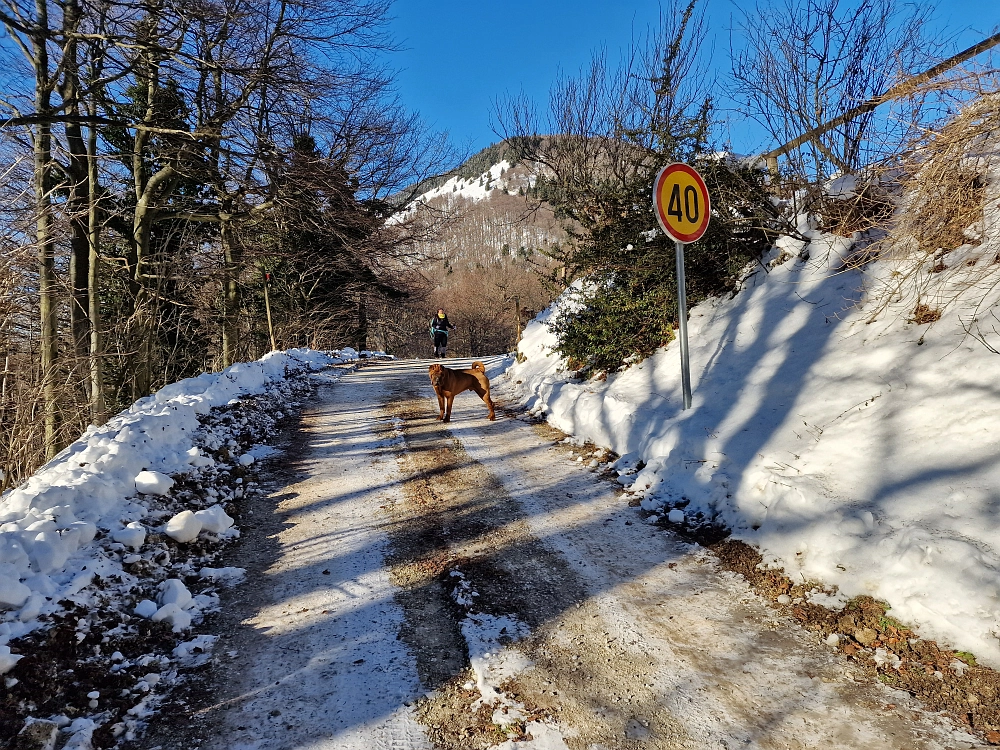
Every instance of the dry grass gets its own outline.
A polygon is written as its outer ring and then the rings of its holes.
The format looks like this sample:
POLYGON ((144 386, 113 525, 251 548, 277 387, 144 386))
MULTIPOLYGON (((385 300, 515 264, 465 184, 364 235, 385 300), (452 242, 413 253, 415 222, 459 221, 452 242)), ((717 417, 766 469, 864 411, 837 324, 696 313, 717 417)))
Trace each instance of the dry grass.
POLYGON ((1000 264, 995 262, 997 253, 983 244, 988 219, 983 210, 1000 196, 1000 185, 995 174, 1000 153, 1000 92, 982 95, 966 105, 961 112, 914 147, 905 161, 894 167, 902 196, 895 214, 884 225, 884 235, 874 244, 877 255, 887 264, 888 272, 873 293, 872 319, 889 309, 912 311, 910 321, 928 324, 940 318, 943 311, 958 299, 977 307, 1000 283, 1000 264))
POLYGON ((941 310, 936 308, 932 308, 927 305, 922 303, 918 303, 912 313, 909 322, 917 324, 928 324, 937 321, 941 316, 941 310))

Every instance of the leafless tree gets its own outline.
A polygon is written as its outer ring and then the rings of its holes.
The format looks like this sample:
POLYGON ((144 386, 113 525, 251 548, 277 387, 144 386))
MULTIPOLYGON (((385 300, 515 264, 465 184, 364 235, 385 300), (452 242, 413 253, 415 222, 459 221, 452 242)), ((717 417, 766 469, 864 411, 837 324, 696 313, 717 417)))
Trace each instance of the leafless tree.
MULTIPOLYGON (((745 10, 737 28, 741 39, 732 41, 733 96, 766 130, 777 147, 888 90, 892 85, 925 65, 941 47, 931 39, 926 28, 931 8, 924 4, 903 4, 893 0, 786 0, 777 4, 759 3, 745 10)), ((864 165, 898 151, 920 123, 924 97, 917 93, 893 103, 889 111, 868 111, 811 140, 806 146, 788 155, 787 171, 814 181, 823 179, 833 172, 852 173, 864 165)))

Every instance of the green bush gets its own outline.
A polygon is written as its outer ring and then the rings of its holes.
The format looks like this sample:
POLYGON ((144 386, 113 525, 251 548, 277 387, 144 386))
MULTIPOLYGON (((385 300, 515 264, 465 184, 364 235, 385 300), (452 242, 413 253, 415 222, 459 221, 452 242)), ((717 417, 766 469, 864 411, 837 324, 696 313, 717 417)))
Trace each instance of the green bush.
MULTIPOLYGON (((650 241, 648 231, 657 227, 649 186, 641 180, 631 188, 604 193, 605 215, 617 218, 587 227, 578 234, 573 261, 573 276, 586 276, 591 282, 579 298, 580 308, 563 315, 553 328, 558 338, 557 349, 583 377, 615 372, 670 342, 677 319, 675 245, 659 229, 650 241)), ((768 249, 773 241, 769 227, 775 214, 760 171, 721 161, 703 161, 696 165, 709 187, 714 213, 705 237, 685 248, 688 308, 707 298, 736 292, 742 273, 768 249)))

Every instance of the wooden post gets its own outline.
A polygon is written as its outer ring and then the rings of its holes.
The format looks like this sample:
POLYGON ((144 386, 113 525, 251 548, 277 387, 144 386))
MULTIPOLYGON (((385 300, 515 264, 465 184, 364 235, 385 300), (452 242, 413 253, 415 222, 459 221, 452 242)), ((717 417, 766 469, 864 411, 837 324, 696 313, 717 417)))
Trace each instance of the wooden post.
POLYGON ((277 347, 272 320, 271 308, 269 298, 270 273, 265 273, 264 295, 267 320, 272 351, 277 351, 277 347))

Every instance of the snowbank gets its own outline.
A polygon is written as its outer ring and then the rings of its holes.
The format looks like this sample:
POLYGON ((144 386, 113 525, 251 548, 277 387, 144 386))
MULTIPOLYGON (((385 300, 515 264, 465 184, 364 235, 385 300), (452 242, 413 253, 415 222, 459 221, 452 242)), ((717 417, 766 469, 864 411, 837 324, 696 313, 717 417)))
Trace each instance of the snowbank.
MULTIPOLYGON (((675 341, 645 361, 599 383, 570 380, 546 322, 572 299, 572 290, 528 326, 518 350, 523 361, 509 369, 496 393, 519 401, 563 431, 621 454, 620 479, 647 510, 678 509, 726 523, 737 537, 759 546, 769 564, 782 565, 791 577, 836 585, 844 597, 866 594, 888 601, 896 618, 919 627, 921 634, 973 653, 983 662, 1000 668, 1000 437, 996 355, 961 333, 961 306, 949 309, 933 327, 906 322, 906 311, 893 311, 869 325, 861 290, 870 280, 842 265, 851 242, 804 227, 809 243, 784 238, 771 256, 769 273, 761 269, 734 299, 709 301, 692 309, 690 324, 693 409, 682 412, 678 348, 675 341)), ((991 259, 1000 242, 976 247, 976 255, 991 259)))
MULTIPOLYGON (((241 397, 260 394, 292 372, 318 370, 333 364, 356 360, 359 354, 352 349, 327 353, 300 349, 271 353, 255 362, 237 364, 222 371, 176 382, 139 401, 100 427, 93 427, 19 487, 0 497, 0 647, 33 629, 38 615, 57 610, 59 602, 77 595, 86 588, 94 577, 120 573, 122 563, 103 554, 93 541, 99 530, 124 547, 137 550, 144 545, 147 529, 172 533, 150 518, 147 497, 169 492, 174 478, 215 462, 193 445, 192 439, 199 426, 199 416, 241 397)), ((185 511, 199 530, 224 533, 233 522, 219 506, 195 512, 185 511)), ((182 625, 186 617, 168 611, 163 617, 182 625)), ((160 603, 189 609, 189 601, 160 603)))

